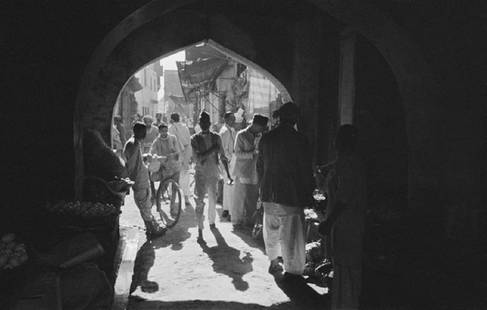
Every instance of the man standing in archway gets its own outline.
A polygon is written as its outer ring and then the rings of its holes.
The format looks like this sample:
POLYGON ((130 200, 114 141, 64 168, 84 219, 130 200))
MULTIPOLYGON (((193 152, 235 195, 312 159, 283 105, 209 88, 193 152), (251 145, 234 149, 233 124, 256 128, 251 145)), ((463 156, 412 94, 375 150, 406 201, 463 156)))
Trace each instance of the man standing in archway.
POLYGON ((186 204, 189 204, 190 190, 190 176, 189 172, 190 168, 190 162, 192 154, 191 141, 191 135, 189 129, 185 124, 180 122, 180 116, 177 112, 170 115, 171 120, 171 124, 169 127, 169 133, 177 137, 178 143, 180 158, 181 167, 179 181, 179 185, 181 186, 185 199, 186 204))
POLYGON ((221 160, 227 171, 227 176, 231 179, 228 170, 228 161, 223 150, 221 138, 217 133, 210 131, 210 115, 203 111, 200 115, 199 124, 202 131, 192 136, 191 143, 196 164, 195 169, 195 196, 196 206, 195 211, 198 224, 198 242, 204 242, 202 231, 204 226, 203 222, 204 218, 204 204, 205 195, 208 194, 209 207, 208 208, 208 216, 211 230, 215 228, 216 210, 216 197, 217 183, 220 177, 219 161, 221 160))
POLYGON ((362 278, 362 259, 366 204, 366 185, 364 167, 356 152, 357 134, 356 128, 351 125, 344 125, 339 128, 335 144, 338 154, 337 158, 327 178, 328 209, 326 221, 320 224, 320 234, 327 235, 331 233, 331 245, 334 274, 332 296, 332 309, 358 309, 362 278))
POLYGON ((264 135, 259 145, 259 154, 257 164, 260 188, 260 193, 264 208, 264 237, 266 252, 270 262, 269 272, 276 275, 281 269, 279 257, 283 258, 285 277, 301 276, 304 270, 305 262, 304 211, 304 207, 311 205, 314 186, 310 147, 305 136, 294 129, 298 116, 298 107, 292 103, 286 103, 278 110, 279 126, 264 135))

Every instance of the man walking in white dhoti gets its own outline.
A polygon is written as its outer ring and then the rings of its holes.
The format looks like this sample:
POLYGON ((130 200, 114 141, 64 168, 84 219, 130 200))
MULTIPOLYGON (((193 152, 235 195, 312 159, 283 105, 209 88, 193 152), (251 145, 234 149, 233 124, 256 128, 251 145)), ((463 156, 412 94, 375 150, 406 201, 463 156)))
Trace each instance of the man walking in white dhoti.
POLYGON ((179 152, 179 159, 181 166, 179 178, 179 184, 183 192, 185 199, 186 204, 190 203, 189 196, 190 198, 190 162, 192 154, 191 141, 191 135, 189 129, 185 124, 180 122, 180 116, 177 112, 170 115, 171 120, 171 124, 169 127, 169 133, 177 138, 178 142, 179 152))
MULTIPOLYGON (((236 135, 236 131, 233 127, 235 122, 235 115, 231 112, 227 112, 224 117, 225 123, 220 130, 219 134, 222 140, 222 144, 225 155, 229 161, 229 165, 232 168, 235 162, 234 149, 236 135)), ((222 218, 230 220, 230 216, 229 211, 233 200, 234 184, 229 184, 229 180, 224 173, 223 198, 223 207, 222 218)), ((232 171, 231 168, 228 170, 232 171)))
POLYGON ((292 103, 286 103, 278 110, 279 126, 263 136, 259 145, 259 154, 257 162, 257 168, 259 179, 261 199, 264 207, 264 237, 266 253, 270 261, 269 273, 277 274, 283 271, 278 257, 282 257, 286 279, 295 276, 301 276, 304 270, 305 260, 304 213, 304 207, 311 205, 314 186, 310 148, 305 136, 294 129, 298 115, 298 108, 292 103))

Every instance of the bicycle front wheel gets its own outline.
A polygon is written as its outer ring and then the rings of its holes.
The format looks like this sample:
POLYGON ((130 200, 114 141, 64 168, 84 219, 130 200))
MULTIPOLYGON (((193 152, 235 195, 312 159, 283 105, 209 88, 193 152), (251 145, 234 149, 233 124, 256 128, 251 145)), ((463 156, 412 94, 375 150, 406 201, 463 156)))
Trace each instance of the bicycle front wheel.
POLYGON ((166 228, 170 228, 176 225, 178 221, 181 214, 182 205, 181 194, 179 186, 174 180, 170 179, 161 183, 157 192, 157 200, 156 198, 157 211, 163 224, 166 228))

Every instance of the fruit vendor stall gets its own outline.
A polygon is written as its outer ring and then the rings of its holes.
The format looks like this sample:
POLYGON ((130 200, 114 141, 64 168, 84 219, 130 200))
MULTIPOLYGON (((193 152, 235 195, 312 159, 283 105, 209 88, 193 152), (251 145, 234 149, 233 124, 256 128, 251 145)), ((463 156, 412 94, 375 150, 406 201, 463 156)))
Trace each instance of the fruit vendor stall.
POLYGON ((84 136, 85 150, 85 174, 82 193, 80 199, 71 201, 59 200, 41 202, 34 207, 13 209, 19 213, 11 223, 4 217, 0 229, 0 309, 31 309, 110 309, 113 301, 113 286, 116 276, 115 257, 119 243, 119 217, 125 197, 133 183, 128 179, 124 179, 124 165, 101 138, 98 132, 92 131, 84 136))
POLYGON ((114 263, 119 240, 119 216, 123 198, 131 184, 129 180, 122 179, 106 182, 97 178, 87 178, 83 201, 48 203, 42 209, 38 220, 45 226, 36 233, 36 229, 25 230, 19 234, 9 233, 1 235, 0 244, 0 303, 9 306, 4 309, 61 309, 62 304, 72 302, 78 298, 89 301, 89 296, 82 297, 83 292, 74 293, 69 289, 76 280, 72 274, 81 273, 79 282, 85 277, 89 278, 93 285, 106 292, 102 298, 104 303, 111 305, 113 285, 116 275, 114 263), (27 308, 31 304, 35 308, 27 308))

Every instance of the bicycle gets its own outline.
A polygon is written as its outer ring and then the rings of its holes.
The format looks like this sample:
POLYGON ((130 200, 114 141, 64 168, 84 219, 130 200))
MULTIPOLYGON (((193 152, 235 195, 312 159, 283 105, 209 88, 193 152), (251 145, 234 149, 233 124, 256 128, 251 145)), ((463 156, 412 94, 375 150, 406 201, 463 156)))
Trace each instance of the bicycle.
POLYGON ((156 209, 165 228, 171 228, 176 225, 180 217, 182 209, 182 203, 180 187, 176 180, 177 173, 174 174, 168 177, 161 177, 157 191, 156 190, 155 182, 159 181, 154 177, 156 173, 161 174, 159 171, 151 174, 151 191, 156 205, 156 209))

